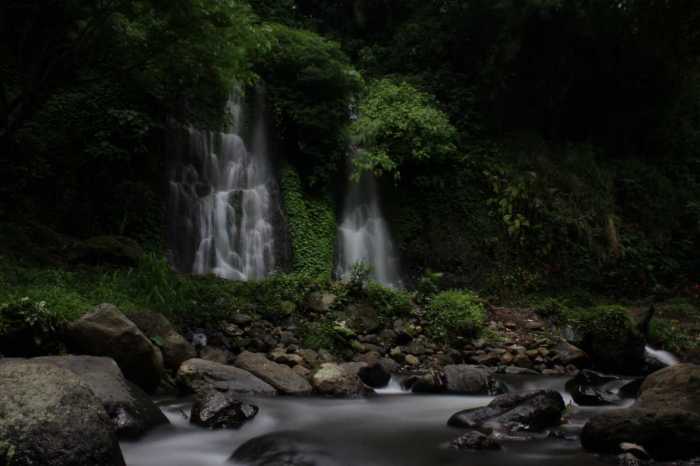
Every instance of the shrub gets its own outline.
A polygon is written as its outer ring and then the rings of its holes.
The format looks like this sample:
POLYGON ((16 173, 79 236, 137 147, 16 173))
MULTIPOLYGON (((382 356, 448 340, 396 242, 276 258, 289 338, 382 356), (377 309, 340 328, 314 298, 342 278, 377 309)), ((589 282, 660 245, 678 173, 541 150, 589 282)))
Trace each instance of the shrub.
POLYGON ((428 320, 430 325, 429 330, 433 337, 445 341, 449 341, 455 338, 464 337, 470 338, 478 336, 482 332, 486 318, 485 308, 478 296, 471 291, 452 290, 439 293, 433 298, 428 306, 428 320))
POLYGON ((62 320, 56 313, 49 309, 44 301, 32 301, 28 296, 19 300, 3 304, 0 308, 0 353, 7 356, 36 356, 49 353, 55 353, 59 346, 55 337, 62 320))
POLYGON ((411 297, 410 293, 402 290, 392 289, 375 282, 371 281, 367 284, 366 293, 367 299, 377 310, 381 319, 392 319, 406 316, 411 312, 412 308, 411 297))

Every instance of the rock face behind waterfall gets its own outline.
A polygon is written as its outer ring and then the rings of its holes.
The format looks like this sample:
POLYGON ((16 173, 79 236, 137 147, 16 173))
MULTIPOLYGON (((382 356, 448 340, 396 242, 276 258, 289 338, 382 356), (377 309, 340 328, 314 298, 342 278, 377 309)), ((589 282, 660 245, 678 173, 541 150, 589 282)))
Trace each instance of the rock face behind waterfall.
POLYGON ((100 402, 89 388, 81 382, 78 376, 67 370, 49 364, 15 361, 0 363, 0 465, 89 466, 124 466, 124 461, 111 423, 100 402))

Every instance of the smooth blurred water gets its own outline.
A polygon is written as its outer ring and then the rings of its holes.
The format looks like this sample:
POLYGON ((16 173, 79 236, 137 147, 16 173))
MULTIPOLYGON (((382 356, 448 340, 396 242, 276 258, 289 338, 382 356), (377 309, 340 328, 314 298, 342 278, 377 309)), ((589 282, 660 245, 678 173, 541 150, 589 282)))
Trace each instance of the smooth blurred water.
MULTIPOLYGON (((388 394, 365 399, 342 400, 319 398, 296 398, 282 397, 254 400, 261 410, 258 416, 239 430, 211 431, 191 426, 186 420, 189 405, 181 402, 166 403, 162 408, 174 425, 159 429, 137 443, 124 442, 122 446, 128 466, 208 466, 225 464, 233 452, 247 440, 272 432, 291 431, 306 434, 334 456, 343 465, 360 466, 583 466, 604 464, 594 455, 582 450, 578 441, 547 438, 536 440, 504 443, 504 450, 495 452, 452 451, 446 447, 449 442, 460 435, 463 430, 447 427, 446 423, 450 416, 459 410, 486 405, 492 397, 388 394)), ((550 388, 563 390, 564 378, 511 377, 504 381, 513 389, 550 388)), ((577 433, 587 417, 607 408, 577 408, 573 403, 569 410, 572 421, 562 429, 577 433)))
POLYGON ((270 165, 267 146, 268 139, 263 95, 256 92, 256 104, 251 115, 245 115, 240 97, 233 97, 227 105, 232 125, 228 132, 214 132, 189 128, 186 140, 178 150, 184 154, 185 161, 171 170, 169 202, 170 244, 175 255, 174 262, 184 271, 199 274, 214 274, 225 278, 243 280, 261 278, 270 273, 275 265, 275 243, 273 223, 273 211, 276 201, 272 193, 275 181, 270 165), (241 136, 246 117, 251 117, 252 131, 247 145, 241 136))
POLYGON ((667 351, 661 350, 657 350, 647 345, 645 348, 646 353, 652 358, 658 361, 667 366, 677 365, 680 361, 671 353, 667 351))

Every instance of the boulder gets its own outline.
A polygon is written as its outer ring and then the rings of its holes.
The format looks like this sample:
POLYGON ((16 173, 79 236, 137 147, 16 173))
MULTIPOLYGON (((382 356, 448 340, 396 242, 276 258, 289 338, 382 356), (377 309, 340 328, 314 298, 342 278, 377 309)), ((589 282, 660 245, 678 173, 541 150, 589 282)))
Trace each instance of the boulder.
POLYGON ((199 358, 213 362, 222 364, 226 364, 232 359, 232 355, 227 351, 223 349, 211 346, 207 346, 202 348, 199 352, 199 358))
POLYGON ((486 435, 477 431, 473 430, 464 434, 451 442, 450 443, 451 448, 459 450, 500 450, 501 447, 497 440, 491 435, 486 435))
POLYGON ((190 416, 190 422, 194 424, 213 429, 223 429, 240 428, 243 424, 252 419, 257 415, 259 408, 252 404, 247 403, 236 398, 235 394, 228 392, 224 392, 217 390, 207 390, 196 394, 190 416))
POLYGON ((540 430, 559 425, 565 406, 563 399, 558 392, 551 390, 540 390, 498 396, 485 407, 475 408, 462 411, 453 415, 448 422, 449 426, 477 429, 485 428, 500 431, 513 432, 519 430, 540 430))
POLYGON ((320 394, 337 397, 355 397, 360 396, 369 392, 368 388, 363 384, 358 374, 360 369, 366 365, 363 363, 346 363, 342 364, 330 363, 325 363, 313 374, 312 381, 314 387, 320 394))
POLYGON ((386 386, 390 382, 391 375, 380 362, 376 362, 360 368, 358 374, 361 381, 366 385, 373 388, 381 388, 386 386))
POLYGON ((313 311, 321 313, 325 313, 329 311, 337 299, 336 295, 329 293, 316 292, 312 292, 307 296, 306 303, 307 307, 313 311))
POLYGON ((139 437, 152 428, 169 422, 164 415, 147 394, 138 387, 126 380, 115 361, 110 358, 87 356, 52 356, 32 359, 31 362, 50 364, 69 370, 78 376, 82 382, 90 388, 100 401, 111 419, 118 435, 123 438, 134 439, 139 437))
POLYGON ((162 353, 138 328, 133 322, 128 319, 114 306, 110 304, 101 304, 92 312, 75 321, 68 324, 66 332, 66 344, 73 353, 90 355, 111 357, 115 360, 127 378, 148 392, 153 392, 158 386, 164 371, 162 353))
POLYGON ((296 432, 276 432, 251 439, 240 446, 234 453, 230 460, 236 464, 244 464, 248 466, 341 466, 340 462, 333 457, 331 453, 324 449, 318 440, 296 432))
POLYGON ((273 396, 277 394, 276 389, 249 372, 239 368, 200 359, 190 359, 181 365, 177 373, 177 384, 184 392, 197 393, 212 389, 222 390, 241 395, 273 396))
POLYGON ((347 324, 349 328, 358 333, 371 333, 377 330, 381 327, 381 322, 377 310, 372 305, 365 303, 356 303, 348 306, 344 312, 347 317, 347 324))
POLYGON ((691 412, 675 409, 653 410, 636 408, 610 410, 596 416, 586 423, 581 434, 581 442, 584 448, 600 453, 617 454, 621 452, 621 443, 633 443, 642 446, 654 459, 663 461, 692 458, 700 455, 700 415, 691 412))
POLYGON ((124 266, 136 266, 144 256, 144 252, 140 245, 131 238, 120 236, 100 236, 90 238, 75 245, 69 254, 71 259, 75 262, 98 265, 109 264, 124 266))
POLYGON ((446 385, 446 389, 447 393, 473 395, 495 395, 504 392, 502 385, 497 382, 486 369, 471 365, 462 364, 458 365, 446 365, 443 370, 445 375, 446 385))
POLYGON ((591 362, 587 353, 570 343, 562 339, 553 349, 553 351, 556 359, 564 366, 572 365, 578 368, 585 368, 590 366, 591 362))
POLYGON ((50 364, 16 361, 0 364, 0 465, 88 466, 100 465, 109 466, 121 466, 125 465, 112 424, 101 403, 88 387, 72 372, 50 364))
POLYGON ((160 348, 163 357, 164 367, 172 371, 176 371, 184 361, 197 357, 194 348, 175 328, 166 317, 159 313, 143 311, 145 312, 131 313, 128 318, 137 325, 136 326, 160 348))
POLYGON ((413 393, 434 394, 443 393, 447 390, 446 386, 445 373, 441 371, 432 370, 421 374, 416 374, 406 377, 402 382, 402 387, 407 390, 411 390, 413 393))
POLYGON ((700 415, 700 366, 691 364, 678 364, 658 371, 648 376, 644 381, 640 390, 639 406, 650 410, 677 409, 685 410, 700 415))
POLYGON ((623 379, 619 377, 606 375, 590 370, 583 369, 573 378, 566 383, 566 390, 569 392, 576 403, 582 406, 599 406, 621 404, 623 401, 622 397, 627 391, 622 389, 630 383, 630 379, 623 379))
POLYGON ((243 352, 236 359, 235 363, 238 367, 248 371, 277 389, 280 393, 290 395, 307 395, 312 392, 312 388, 308 381, 293 371, 290 367, 270 361, 264 354, 259 353, 243 352))

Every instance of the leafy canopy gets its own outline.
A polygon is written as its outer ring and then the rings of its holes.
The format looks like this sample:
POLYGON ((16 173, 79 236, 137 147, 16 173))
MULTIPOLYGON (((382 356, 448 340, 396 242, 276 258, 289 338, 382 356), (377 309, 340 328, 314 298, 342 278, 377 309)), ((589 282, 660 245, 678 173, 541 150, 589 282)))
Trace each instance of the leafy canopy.
POLYGON ((359 116, 352 124, 350 130, 352 138, 358 149, 353 161, 354 167, 353 177, 357 178, 366 170, 378 176, 388 173, 399 179, 401 166, 405 164, 447 159, 456 153, 456 130, 451 124, 446 114, 437 107, 431 97, 405 82, 397 83, 388 79, 381 79, 370 84, 366 96, 359 105, 359 116))

